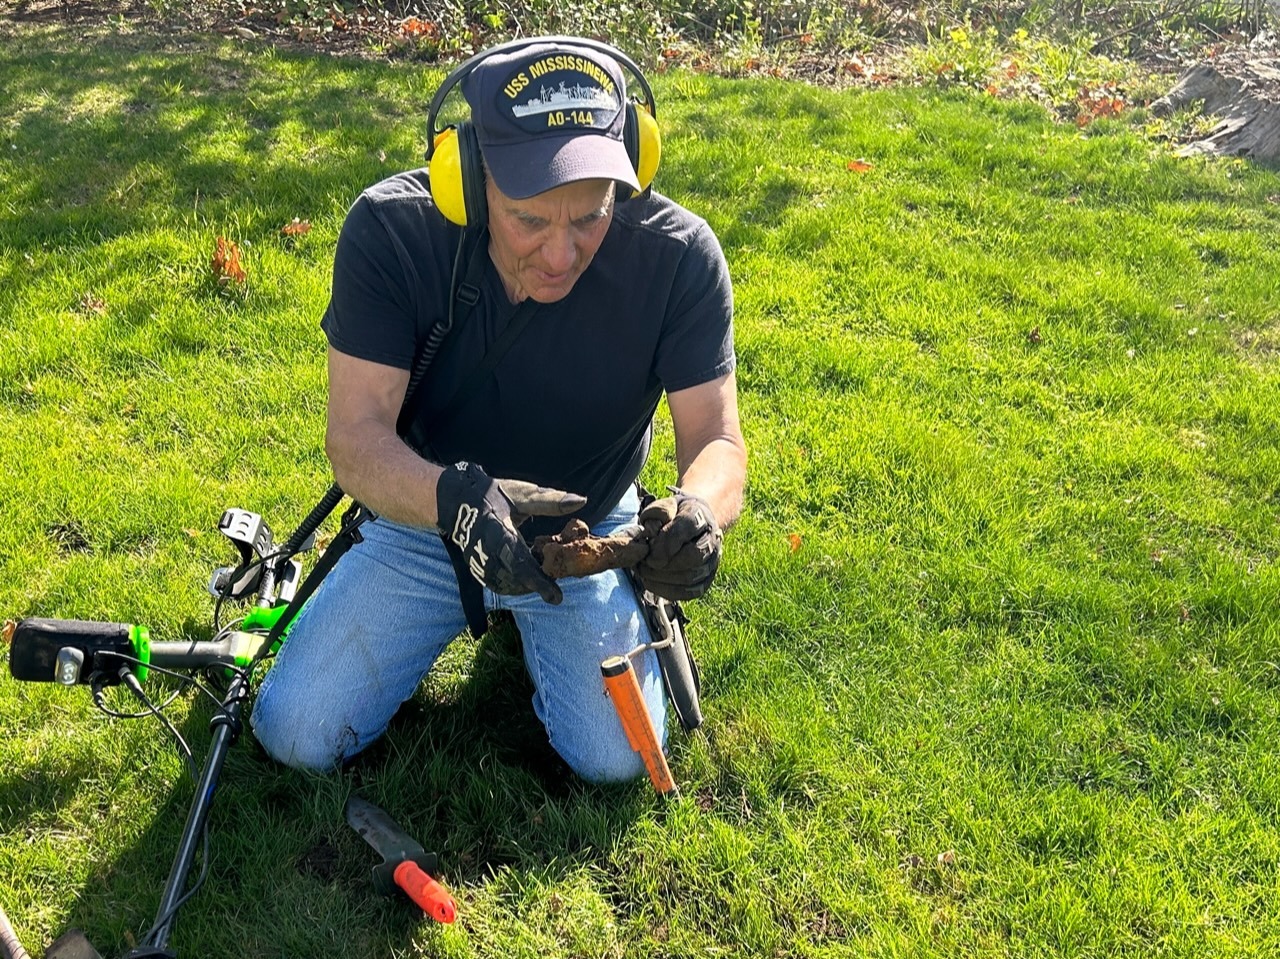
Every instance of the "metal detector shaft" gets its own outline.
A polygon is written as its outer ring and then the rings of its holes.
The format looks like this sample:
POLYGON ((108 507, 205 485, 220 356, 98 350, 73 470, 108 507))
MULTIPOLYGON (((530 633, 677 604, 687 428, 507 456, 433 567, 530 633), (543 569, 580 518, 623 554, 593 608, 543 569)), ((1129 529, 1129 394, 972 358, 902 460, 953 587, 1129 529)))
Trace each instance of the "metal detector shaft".
POLYGON ((176 670, 189 670, 220 665, 230 667, 247 668, 266 641, 265 635, 240 631, 218 641, 179 642, 171 641, 151 643, 149 649, 149 662, 151 666, 176 670))
MULTIPOLYGON (((160 949, 166 946, 178 908, 184 902, 186 883, 207 818, 223 764, 230 748, 238 738, 242 728, 241 716, 248 693, 250 670, 235 673, 223 701, 222 709, 209 721, 213 734, 175 857, 157 912, 157 918, 149 946, 160 949)), ((335 483, 287 542, 292 548, 307 539, 344 495, 335 483)), ((276 598, 274 569, 268 564, 258 588, 257 609, 270 610, 276 598)))
POLYGON ((7 959, 30 959, 29 953, 22 946, 3 909, 0 907, 0 953, 7 959))
POLYGON ((233 678, 223 702, 223 708, 211 721, 213 736, 198 782, 179 843, 177 852, 158 907, 154 933, 148 946, 163 949, 167 944, 178 906, 183 898, 186 883, 212 802, 220 773, 228 751, 239 735, 243 698, 247 691, 245 676, 238 674, 233 678))

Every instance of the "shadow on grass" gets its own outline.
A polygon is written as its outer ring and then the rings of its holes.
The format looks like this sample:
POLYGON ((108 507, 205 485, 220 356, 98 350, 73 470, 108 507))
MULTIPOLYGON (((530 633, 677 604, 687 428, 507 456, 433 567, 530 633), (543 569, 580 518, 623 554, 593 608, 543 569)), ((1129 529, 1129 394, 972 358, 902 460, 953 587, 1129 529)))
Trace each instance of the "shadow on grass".
POLYGON ((78 42, 72 30, 49 30, 9 42, 12 52, 0 74, 0 96, 12 111, 5 135, 5 162, 10 168, 8 201, 25 212, 19 228, 32 245, 65 243, 70 236, 90 235, 97 242, 185 214, 235 217, 241 222, 263 219, 275 229, 327 198, 353 199, 362 188, 391 172, 397 160, 383 160, 378 153, 409 129, 420 138, 419 108, 407 87, 368 63, 277 51, 251 52, 227 42, 192 43, 141 34, 96 38, 93 44, 78 42))
MULTIPOLYGON (((228 754, 209 818, 210 868, 202 887, 176 917, 171 945, 180 955, 285 957, 390 955, 434 927, 406 898, 380 898, 372 886, 370 871, 381 859, 344 821, 346 795, 355 792, 383 806, 409 835, 440 856, 439 878, 460 895, 460 915, 466 920, 466 886, 485 882, 504 869, 535 873, 541 881, 566 875, 583 862, 601 859, 612 837, 622 833, 649 804, 646 786, 596 787, 577 780, 550 746, 528 700, 532 692, 514 626, 500 620, 478 645, 472 673, 452 700, 431 704, 420 694, 402 707, 385 735, 340 775, 320 777, 288 769, 268 759, 247 732, 228 754)), ((68 927, 82 929, 105 957, 125 952, 152 924, 192 799, 192 783, 184 778, 159 809, 146 811, 153 822, 137 843, 96 866, 68 914, 68 927)), ((78 778, 60 769, 57 777, 24 778, 20 800, 36 807, 68 801, 79 786, 78 778)), ((208 750, 211 707, 195 709, 180 729, 201 764, 208 750)), ((190 880, 201 872, 198 856, 190 880)))

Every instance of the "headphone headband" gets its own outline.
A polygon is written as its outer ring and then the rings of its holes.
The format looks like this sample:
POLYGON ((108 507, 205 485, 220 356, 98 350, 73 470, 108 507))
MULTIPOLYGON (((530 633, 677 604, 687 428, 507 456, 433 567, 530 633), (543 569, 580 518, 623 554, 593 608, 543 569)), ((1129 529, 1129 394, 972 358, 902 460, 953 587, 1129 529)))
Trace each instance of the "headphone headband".
POLYGON ((438 115, 449 92, 471 72, 479 62, 495 55, 517 51, 532 46, 546 44, 560 44, 584 47, 613 58, 636 79, 643 94, 642 102, 652 117, 656 118, 656 106, 651 87, 638 65, 624 53, 611 45, 592 39, 560 35, 552 35, 517 39, 499 44, 475 54, 451 71, 437 90, 431 101, 428 112, 427 151, 426 156, 429 161, 435 149, 435 142, 440 131, 436 126, 438 115))

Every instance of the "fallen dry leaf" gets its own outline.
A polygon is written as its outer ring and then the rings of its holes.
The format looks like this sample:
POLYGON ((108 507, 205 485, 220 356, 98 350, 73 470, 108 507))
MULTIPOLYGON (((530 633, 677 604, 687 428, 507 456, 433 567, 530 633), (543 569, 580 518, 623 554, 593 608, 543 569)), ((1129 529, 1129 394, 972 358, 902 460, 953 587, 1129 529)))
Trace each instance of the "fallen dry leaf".
POLYGON ((795 553, 801 548, 802 542, 802 538, 799 534, 793 533, 788 535, 788 540, 790 548, 790 552, 795 553))
POLYGON ((423 20, 417 17, 408 17, 398 25, 399 32, 406 37, 424 37, 433 38, 439 35, 439 29, 434 22, 423 20))
POLYGON ((1114 84, 1104 84, 1101 88, 1083 87, 1078 94, 1077 101, 1078 112, 1076 119, 1077 126, 1083 128, 1099 118, 1118 116, 1123 112, 1125 105, 1123 98, 1117 95, 1114 84))
POLYGON ((305 220, 295 217, 291 222, 282 227, 281 233, 287 236, 295 236, 304 235, 312 230, 312 226, 309 220, 305 220))
POLYGON ((240 252, 237 244, 219 235, 216 240, 215 251, 212 258, 212 267, 216 281, 222 286, 229 282, 244 283, 247 277, 240 260, 240 252))
POLYGON ((874 165, 862 159, 852 160, 847 163, 847 168, 851 171, 857 173, 865 173, 874 169, 874 165))

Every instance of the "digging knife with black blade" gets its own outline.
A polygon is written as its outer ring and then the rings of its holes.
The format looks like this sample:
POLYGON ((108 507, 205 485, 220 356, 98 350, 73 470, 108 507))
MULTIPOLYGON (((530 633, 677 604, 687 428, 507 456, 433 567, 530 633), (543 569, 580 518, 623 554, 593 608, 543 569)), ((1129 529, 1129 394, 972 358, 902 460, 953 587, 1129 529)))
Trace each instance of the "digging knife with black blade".
POLYGON ((383 858, 383 862, 372 869, 374 888, 383 895, 389 895, 397 888, 401 889, 432 918, 443 923, 452 923, 456 915, 456 906, 451 896, 428 872, 437 869, 437 855, 426 852, 420 844, 407 835, 388 814, 380 808, 356 796, 350 796, 346 802, 345 813, 347 821, 383 858))

